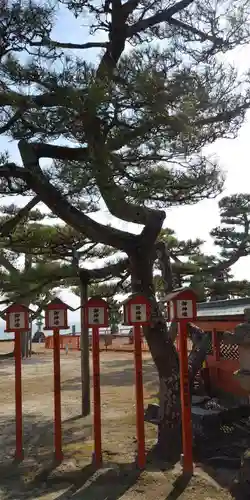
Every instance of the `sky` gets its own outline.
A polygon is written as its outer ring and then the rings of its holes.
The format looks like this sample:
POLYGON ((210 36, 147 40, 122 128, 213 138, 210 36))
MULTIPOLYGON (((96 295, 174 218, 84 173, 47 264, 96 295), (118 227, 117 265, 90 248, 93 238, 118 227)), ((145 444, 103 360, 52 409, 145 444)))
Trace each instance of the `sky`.
MULTIPOLYGON (((249 166, 250 148, 250 112, 249 112, 237 138, 233 140, 220 140, 208 148, 208 153, 215 153, 226 176, 225 186, 222 196, 230 195, 236 193, 250 193, 250 170, 249 166)), ((165 226, 174 229, 178 237, 183 239, 199 237, 205 241, 204 249, 207 253, 214 252, 212 241, 209 235, 210 230, 219 224, 218 198, 217 200, 205 200, 193 206, 180 207, 167 210, 166 215, 165 226)), ((87 32, 85 27, 81 27, 65 9, 61 9, 54 32, 54 40, 82 43, 87 41, 87 32)), ((239 72, 249 69, 250 53, 250 46, 239 49, 234 55, 232 61, 237 65, 239 72)), ((250 257, 245 257, 233 266, 232 270, 236 279, 250 279, 250 257)), ((20 159, 16 143, 11 142, 2 136, 0 140, 0 151, 8 149, 13 160, 19 163, 20 159)), ((133 230, 133 225, 126 225, 109 216, 103 212, 97 216, 101 222, 109 221, 124 229, 133 230)), ((78 307, 79 299, 65 290, 60 297, 74 307, 78 307)), ((70 324, 79 324, 79 311, 75 313, 70 313, 69 320, 70 324)), ((138 232, 138 227, 134 227, 134 231, 138 232)), ((0 337, 2 324, 0 320, 0 337)))

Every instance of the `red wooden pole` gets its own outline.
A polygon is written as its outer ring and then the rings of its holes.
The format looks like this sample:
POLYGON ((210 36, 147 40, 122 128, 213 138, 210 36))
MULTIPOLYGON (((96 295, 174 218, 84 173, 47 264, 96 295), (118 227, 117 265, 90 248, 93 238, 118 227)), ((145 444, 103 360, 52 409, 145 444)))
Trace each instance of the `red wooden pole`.
POLYGON ((93 368, 93 394, 94 416, 94 462, 97 467, 101 466, 102 462, 102 449, 101 426, 101 407, 100 384, 100 363, 99 340, 99 326, 92 326, 92 346, 93 368))
POLYGON ((193 474, 193 464, 192 441, 192 429, 191 406, 190 389, 189 385, 188 364, 187 339, 187 322, 183 321, 179 321, 179 331, 180 353, 180 377, 181 399, 182 423, 183 468, 184 472, 193 474))
POLYGON ((54 329, 53 335, 54 339, 53 353, 54 361, 54 437, 55 455, 56 461, 60 462, 63 460, 62 443, 62 435, 61 412, 61 393, 60 370, 60 336, 59 329, 54 329))
POLYGON ((137 460, 137 464, 140 469, 145 468, 146 461, 145 450, 145 440, 144 417, 143 388, 142 360, 141 337, 141 328, 139 324, 134 326, 134 342, 135 364, 135 375, 136 397, 136 416, 137 438, 138 455, 137 460))
POLYGON ((23 437, 22 414, 22 382, 21 375, 22 377, 21 368, 21 334, 18 330, 15 333, 15 394, 15 400, 16 422, 16 446, 15 459, 19 461, 23 460, 24 455, 23 448, 23 437))
POLYGON ((217 333, 216 328, 213 328, 212 333, 212 340, 213 352, 213 356, 215 361, 219 361, 220 359, 220 346, 217 333))
POLYGON ((181 351, 180 350, 180 346, 179 333, 176 338, 176 344, 177 352, 181 351))

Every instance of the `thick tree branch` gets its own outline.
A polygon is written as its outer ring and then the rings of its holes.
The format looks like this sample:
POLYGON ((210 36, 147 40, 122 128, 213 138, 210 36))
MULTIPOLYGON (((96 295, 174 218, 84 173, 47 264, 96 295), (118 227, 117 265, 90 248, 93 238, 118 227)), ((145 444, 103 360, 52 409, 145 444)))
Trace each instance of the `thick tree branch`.
POLYGON ((82 44, 63 42, 54 41, 50 39, 43 39, 43 40, 39 42, 35 42, 29 41, 29 45, 35 47, 48 47, 52 48, 73 49, 80 49, 99 48, 106 48, 108 45, 108 43, 102 42, 90 42, 82 44))
POLYGON ((213 36, 203 32, 200 30, 194 27, 176 19, 172 17, 172 18, 168 20, 169 24, 177 27, 180 28, 185 31, 192 33, 200 38, 201 41, 210 41, 216 45, 219 45, 223 43, 223 39, 218 37, 213 36))
POLYGON ((173 343, 174 343, 177 337, 178 333, 178 322, 174 321, 172 321, 169 328, 168 333, 168 338, 170 338, 173 343))
POLYGON ((153 251, 153 257, 155 252, 154 247, 156 241, 159 235, 162 228, 162 225, 165 218, 165 212, 161 210, 157 210, 155 215, 154 218, 152 217, 145 226, 142 231, 140 237, 140 241, 141 247, 153 251))
POLYGON ((32 314, 31 315, 32 321, 33 321, 43 312, 45 308, 48 303, 48 298, 46 297, 40 304, 37 310, 32 314))
POLYGON ((191 391, 193 390, 193 386, 195 377, 201 368, 203 362, 206 358, 210 343, 210 335, 202 330, 194 324, 190 323, 186 326, 188 326, 188 333, 191 337, 193 342, 193 347, 189 355, 188 359, 189 379, 191 391))
MULTIPOLYGON (((130 129, 125 132, 124 131, 119 136, 119 132, 115 137, 113 137, 107 141, 107 146, 110 151, 117 151, 119 150, 126 145, 128 145, 130 141, 132 141, 145 134, 152 131, 153 129, 157 127, 161 123, 156 123, 153 119, 152 121, 146 122, 132 129, 130 129)), ((166 117, 164 117, 164 121, 166 124, 166 117)))
POLYGON ((140 0, 128 0, 125 4, 124 3, 122 7, 124 15, 124 16, 126 19, 128 18, 130 14, 132 14, 135 9, 136 9, 140 2, 140 0))
POLYGON ((31 145, 35 153, 37 159, 45 158, 74 161, 84 161, 89 158, 89 147, 84 147, 75 148, 64 146, 60 146, 52 145, 44 143, 37 143, 33 142, 31 145))
POLYGON ((81 233, 86 235, 90 240, 112 246, 122 250, 130 246, 131 240, 135 241, 139 238, 126 232, 106 226, 96 222, 86 215, 71 205, 58 190, 47 179, 40 168, 38 158, 41 156, 37 153, 40 148, 24 141, 19 141, 19 149, 25 168, 24 170, 30 172, 25 177, 27 184, 52 211, 54 213, 65 222, 81 233))
POLYGON ((70 109, 75 109, 79 111, 79 107, 84 105, 84 95, 82 90, 77 89, 73 89, 70 87, 63 86, 65 87, 57 87, 56 90, 37 95, 27 95, 21 94, 17 92, 9 90, 0 92, 0 107, 9 106, 13 108, 20 108, 20 112, 27 109, 38 108, 50 108, 58 106, 68 107, 70 109))
POLYGON ((169 252, 167 246, 164 242, 159 241, 155 245, 155 249, 156 257, 158 260, 160 266, 164 287, 164 291, 166 294, 170 293, 173 289, 173 280, 172 267, 171 265, 169 252))
MULTIPOLYGON (((43 290, 44 287, 50 285, 52 286, 57 284, 61 281, 76 278, 76 271, 73 265, 68 267, 59 268, 56 270, 52 270, 49 277, 43 280, 35 286, 30 288, 27 290, 13 296, 9 299, 7 299, 0 301, 0 305, 18 301, 28 298, 32 301, 32 297, 43 290)), ((114 264, 110 264, 99 269, 87 269, 79 268, 79 276, 81 273, 83 277, 89 281, 91 280, 108 279, 111 277, 119 277, 123 271, 127 269, 128 265, 128 260, 124 259, 114 264)), ((0 265, 1 263, 1 254, 0 256, 0 265)))
MULTIPOLYGON (((162 221, 165 217, 165 212, 135 205, 127 202, 124 192, 115 182, 113 177, 113 173, 109 166, 107 161, 108 153, 103 142, 99 138, 99 142, 93 141, 92 128, 86 122, 86 132, 91 148, 70 148, 38 143, 27 144, 27 147, 32 148, 35 154, 37 160, 43 157, 57 159, 62 159, 83 161, 90 156, 90 149, 92 150, 93 160, 92 165, 97 184, 105 202, 111 214, 122 219, 126 218, 126 221, 145 225, 150 224, 154 226, 156 219, 162 221)), ((95 120, 95 140, 97 134, 101 135, 99 120, 95 120)), ((114 156, 113 161, 119 161, 114 156)))
POLYGON ((96 74, 98 79, 104 78, 108 76, 111 80, 113 77, 113 70, 115 69, 120 57, 124 50, 127 34, 127 29, 126 22, 128 15, 123 7, 121 0, 112 0, 111 21, 109 24, 109 44, 107 49, 101 60, 96 74))
POLYGON ((84 277, 85 280, 87 276, 89 277, 89 281, 92 280, 99 280, 104 278, 108 279, 112 277, 119 277, 122 273, 124 271, 128 268, 129 264, 129 263, 128 259, 123 259, 117 263, 111 264, 108 265, 98 269, 85 269, 79 268, 79 275, 84 277))
POLYGON ((170 256, 176 264, 182 265, 183 264, 181 260, 175 255, 174 254, 174 253, 170 251, 169 254, 170 256))
POLYGON ((17 121, 20 117, 23 111, 19 110, 17 111, 16 111, 12 117, 8 120, 6 124, 0 127, 0 134, 3 134, 9 130, 17 121))
POLYGON ((16 227, 24 218, 28 216, 29 212, 39 203, 40 199, 38 196, 36 196, 21 209, 20 210, 13 218, 0 225, 0 236, 4 237, 8 236, 13 232, 16 227))
POLYGON ((18 108, 27 109, 35 107, 46 107, 59 106, 63 104, 63 100, 65 103, 65 96, 61 96, 54 92, 46 93, 39 95, 26 96, 17 92, 13 91, 5 92, 0 92, 0 105, 1 107, 5 106, 9 106, 18 108))
POLYGON ((131 37, 156 25, 163 22, 169 22, 174 15, 183 10, 191 4, 195 0, 181 0, 171 7, 159 12, 156 14, 148 18, 140 20, 135 24, 128 28, 127 33, 128 37, 131 37))
MULTIPOLYGON (((108 153, 104 145, 101 141, 93 144, 93 155, 92 168, 98 187, 105 202, 111 214, 116 217, 130 222, 148 226, 157 227, 157 221, 160 220, 160 229, 165 216, 165 212, 158 210, 152 209, 135 204, 129 203, 122 188, 115 182, 113 172, 108 163, 108 153)), ((118 158, 113 157, 113 161, 115 162, 119 161, 118 158)))
POLYGON ((0 251, 0 266, 2 266, 8 271, 12 274, 14 274, 17 276, 19 276, 19 271, 7 258, 2 251, 1 253, 0 251))
POLYGON ((0 165, 0 176, 3 178, 9 179, 12 178, 18 179, 25 180, 25 177, 27 173, 28 175, 28 171, 25 171, 25 169, 21 167, 18 167, 15 163, 11 162, 12 163, 7 163, 3 165, 0 165))
POLYGON ((198 127, 198 126, 202 126, 212 124, 219 122, 227 122, 240 115, 241 112, 246 110, 249 109, 250 105, 250 100, 247 100, 244 104, 240 105, 235 108, 231 110, 221 112, 216 115, 205 118, 200 119, 194 122, 194 125, 198 127))

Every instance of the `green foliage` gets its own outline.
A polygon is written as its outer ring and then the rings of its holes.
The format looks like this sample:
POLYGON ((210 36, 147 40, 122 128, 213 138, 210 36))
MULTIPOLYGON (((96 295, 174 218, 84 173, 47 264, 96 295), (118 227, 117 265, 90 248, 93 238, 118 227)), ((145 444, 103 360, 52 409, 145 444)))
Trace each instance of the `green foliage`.
MULTIPOLYGON (((78 281, 76 268, 73 264, 72 248, 79 250, 79 265, 82 258, 91 260, 106 257, 111 254, 111 249, 95 244, 91 244, 89 240, 78 234, 71 227, 61 224, 48 225, 49 219, 38 209, 30 211, 27 216, 18 223, 9 236, 1 237, 0 264, 0 276, 1 290, 7 300, 12 301, 19 300, 40 305, 52 299, 61 287, 68 287, 78 281)), ((1 224, 3 225, 17 215, 20 209, 13 204, 1 206, 1 224)))
POLYGON ((250 219, 250 194, 238 194, 232 196, 223 198, 220 203, 222 227, 216 228, 210 233, 213 236, 215 245, 219 246, 223 249, 221 253, 223 257, 228 258, 232 250, 238 248, 241 242, 243 246, 241 252, 241 256, 248 255, 250 248, 250 239, 249 235, 250 219))
MULTIPOLYGON (((44 1, 26 5, 19 2, 8 2, 4 5, 0 102, 3 131, 15 139, 23 138, 47 142, 63 138, 85 148, 85 158, 70 160, 65 147, 65 156, 60 159, 52 154, 53 164, 52 171, 44 167, 44 171, 70 201, 76 204, 78 199, 85 204, 83 211, 98 208, 100 195, 106 200, 115 196, 112 184, 105 186, 107 172, 131 203, 161 207, 190 203, 218 194, 221 190, 223 181, 217 164, 202 156, 202 147, 220 137, 235 136, 243 120, 249 98, 248 77, 241 83, 236 71, 217 55, 249 40, 248 20, 249 16, 248 1, 241 5, 236 1, 218 2, 202 3, 198 0, 182 4, 156 0, 152 2, 118 2, 115 10, 108 1, 104 4, 73 0, 54 3, 54 7, 44 1), (90 47, 105 51, 93 62, 84 56, 85 45, 53 41, 52 32, 62 4, 80 20, 88 19, 91 35, 100 33, 105 40, 107 30, 111 44, 107 50, 106 41, 89 41, 90 47), (97 141, 105 169, 100 182, 96 173, 97 141), (122 48, 127 40, 134 47, 125 53, 122 48), (119 45, 119 36, 125 36, 119 54, 114 55, 119 45), (107 66, 110 50, 113 58, 113 68, 107 66), (164 38, 164 48, 156 43, 164 38), (21 58, 20 51, 30 56, 21 58), (26 92, 32 86, 32 96, 26 92), (83 52, 71 52, 77 48, 83 52)), ((76 29, 80 29, 80 24, 76 21, 76 29)))
MULTIPOLYGON (((246 280, 238 281, 232 279, 232 274, 231 267, 240 257, 249 255, 250 251, 249 242, 250 206, 250 198, 249 194, 238 194, 225 197, 220 200, 219 204, 221 220, 221 225, 211 231, 211 235, 217 248, 218 252, 216 255, 206 255, 202 252, 201 247, 204 242, 198 239, 194 241, 190 240, 186 241, 179 241, 176 237, 173 230, 167 229, 161 231, 159 239, 167 244, 172 262, 175 286, 191 285, 196 291, 200 301, 208 299, 213 300, 248 296, 250 291, 250 283, 246 280)), ((155 286, 160 294, 163 290, 163 283, 158 274, 155 278, 155 286)))

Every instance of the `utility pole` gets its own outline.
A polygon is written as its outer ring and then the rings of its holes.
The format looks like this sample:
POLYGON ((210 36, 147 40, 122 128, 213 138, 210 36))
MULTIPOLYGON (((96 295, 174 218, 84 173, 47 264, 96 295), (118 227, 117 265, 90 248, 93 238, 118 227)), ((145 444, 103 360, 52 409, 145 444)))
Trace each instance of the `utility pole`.
POLYGON ((90 414, 90 376, 89 353, 89 329, 85 326, 84 315, 84 307, 88 299, 88 290, 89 278, 88 274, 85 270, 81 270, 79 263, 79 254, 77 250, 73 249, 72 254, 72 264, 75 268, 79 277, 80 285, 80 298, 81 330, 80 346, 81 350, 81 376, 82 398, 82 416, 86 416, 90 414))

